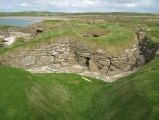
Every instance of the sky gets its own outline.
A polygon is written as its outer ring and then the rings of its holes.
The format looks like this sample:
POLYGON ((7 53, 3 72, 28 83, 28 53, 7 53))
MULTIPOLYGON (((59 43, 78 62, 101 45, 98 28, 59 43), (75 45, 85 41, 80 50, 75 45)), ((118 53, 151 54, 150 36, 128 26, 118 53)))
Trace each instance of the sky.
POLYGON ((66 12, 70 13, 83 12, 137 12, 148 13, 159 12, 159 0, 0 0, 0 12, 10 12, 29 11, 41 11, 60 12, 66 12))

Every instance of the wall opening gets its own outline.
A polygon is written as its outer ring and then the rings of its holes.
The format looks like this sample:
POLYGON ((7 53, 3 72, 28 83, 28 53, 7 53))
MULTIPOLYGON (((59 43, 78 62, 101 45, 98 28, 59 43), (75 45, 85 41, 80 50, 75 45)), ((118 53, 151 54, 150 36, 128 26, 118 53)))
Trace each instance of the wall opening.
POLYGON ((89 69, 89 62, 90 58, 88 57, 86 57, 87 60, 85 64, 87 68, 88 67, 89 69))

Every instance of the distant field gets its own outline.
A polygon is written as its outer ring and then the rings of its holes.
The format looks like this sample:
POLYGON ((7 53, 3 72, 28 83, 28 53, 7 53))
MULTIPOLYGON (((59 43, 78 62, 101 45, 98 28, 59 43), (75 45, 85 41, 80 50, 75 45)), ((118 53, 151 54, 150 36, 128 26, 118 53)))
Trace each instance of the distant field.
POLYGON ((74 15, 116 15, 131 16, 154 16, 154 14, 150 13, 142 13, 126 12, 100 12, 102 13, 98 12, 94 12, 82 13, 69 13, 55 12, 51 12, 43 11, 39 12, 33 11, 29 11, 25 12, 25 11, 23 12, 0 12, 0 16, 50 16, 59 15, 66 16, 71 15, 69 16, 74 15))

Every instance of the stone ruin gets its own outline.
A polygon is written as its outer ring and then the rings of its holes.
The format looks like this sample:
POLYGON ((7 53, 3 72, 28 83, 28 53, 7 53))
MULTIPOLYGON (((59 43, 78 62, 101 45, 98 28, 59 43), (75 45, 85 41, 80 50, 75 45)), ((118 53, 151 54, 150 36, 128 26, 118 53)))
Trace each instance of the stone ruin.
POLYGON ((28 51, 22 52, 17 55, 9 55, 8 58, 1 61, 0 62, 3 65, 11 66, 19 68, 22 68, 33 73, 45 73, 43 72, 52 73, 74 73, 78 74, 97 78, 109 82, 116 80, 119 76, 117 78, 113 76, 121 74, 126 75, 130 72, 137 69, 137 68, 142 66, 147 62, 154 57, 155 53, 158 49, 158 47, 156 47, 152 49, 151 50, 147 49, 147 44, 148 40, 147 40, 142 32, 138 32, 138 38, 134 44, 132 45, 132 49, 126 49, 124 54, 123 54, 119 56, 107 56, 104 49, 98 49, 94 52, 90 51, 92 50, 87 49, 87 46, 72 42, 69 41, 65 41, 59 42, 58 41, 48 45, 37 45, 34 49, 33 51, 28 51))
POLYGON ((15 40, 15 39, 20 38, 22 38, 24 42, 34 39, 36 36, 46 30, 45 28, 39 27, 30 28, 16 27, 11 27, 1 30, 0 31, 0 47, 6 47, 12 44, 15 40))

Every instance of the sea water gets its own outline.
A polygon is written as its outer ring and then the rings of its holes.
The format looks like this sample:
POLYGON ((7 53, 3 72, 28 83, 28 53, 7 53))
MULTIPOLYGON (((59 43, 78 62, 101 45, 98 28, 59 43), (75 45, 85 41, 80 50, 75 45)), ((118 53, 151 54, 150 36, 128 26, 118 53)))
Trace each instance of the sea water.
POLYGON ((41 22, 43 20, 35 19, 23 18, 19 18, 5 17, 0 17, 0 27, 1 25, 12 26, 19 26, 24 27, 28 26, 37 22, 41 22))

